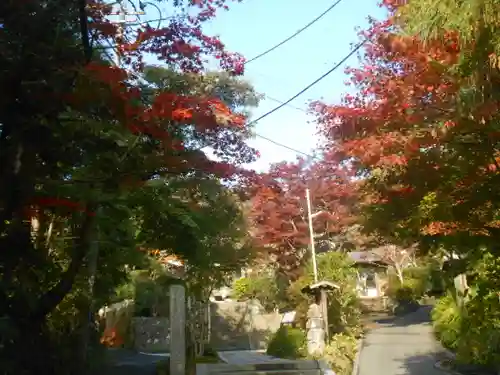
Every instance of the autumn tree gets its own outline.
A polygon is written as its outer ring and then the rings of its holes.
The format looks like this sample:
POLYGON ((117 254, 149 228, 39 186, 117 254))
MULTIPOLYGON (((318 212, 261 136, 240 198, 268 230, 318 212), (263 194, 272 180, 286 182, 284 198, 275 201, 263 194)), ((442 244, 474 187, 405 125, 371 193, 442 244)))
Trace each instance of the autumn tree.
MULTIPOLYGON (((427 236, 428 242, 450 241, 465 248, 472 243, 493 243, 497 233, 496 224, 498 209, 496 205, 497 153, 496 83, 498 71, 490 67, 484 51, 494 51, 493 46, 488 47, 487 37, 470 42, 470 34, 466 34, 454 20, 459 11, 445 15, 451 8, 442 13, 437 12, 435 17, 448 17, 449 28, 442 31, 433 30, 425 39, 404 32, 413 30, 406 23, 403 10, 386 22, 374 22, 372 28, 364 34, 368 39, 365 56, 361 68, 349 70, 352 82, 359 90, 355 96, 347 95, 341 105, 331 106, 318 104, 319 122, 326 140, 325 146, 329 151, 350 162, 365 176, 371 193, 367 198, 371 226, 388 235, 392 233, 402 238, 427 236)), ((425 9, 415 2, 410 2, 407 12, 416 7, 421 11, 416 17, 423 23, 425 9)), ((391 11, 396 13, 399 2, 387 2, 391 11)))
POLYGON ((455 104, 454 96, 457 89, 455 81, 446 68, 458 59, 459 48, 453 36, 445 43, 426 44, 413 37, 398 34, 392 20, 382 22, 374 22, 372 28, 364 34, 368 38, 365 57, 360 68, 348 70, 352 83, 358 88, 357 95, 345 95, 343 104, 332 106, 316 103, 319 125, 325 140, 324 148, 330 153, 352 165, 370 188, 363 198, 370 210, 373 227, 386 235, 405 236, 407 231, 424 226, 419 205, 428 192, 439 185, 456 186, 456 180, 442 179, 443 175, 449 176, 457 166, 441 163, 440 158, 459 158, 456 154, 444 152, 442 138, 448 136, 451 123, 442 120, 455 104))
POLYGON ((349 171, 334 163, 313 163, 304 159, 299 159, 294 163, 288 163, 284 162, 271 167, 269 172, 259 176, 259 182, 254 188, 251 204, 251 210, 250 215, 253 235, 259 244, 265 248, 271 262, 278 264, 279 271, 293 275, 308 257, 307 251, 310 239, 308 225, 308 215, 306 199, 306 188, 310 189, 314 231, 316 243, 331 247, 330 241, 334 235, 338 235, 348 226, 355 222, 355 210, 354 205, 356 197, 357 187, 355 182, 350 181, 349 171))
MULTIPOLYGON (((439 235, 440 243, 445 250, 461 257, 460 261, 451 263, 452 276, 460 272, 466 273, 468 286, 465 299, 459 299, 454 318, 461 322, 453 347, 462 361, 478 363, 494 368, 498 367, 499 357, 494 343, 500 340, 496 328, 499 320, 498 255, 498 178, 499 158, 498 129, 499 83, 498 58, 500 51, 498 13, 498 2, 489 0, 464 2, 452 1, 445 5, 432 1, 402 3, 395 10, 400 23, 410 32, 417 34, 423 41, 442 40, 447 36, 443 29, 454 34, 460 49, 460 59, 447 70, 459 77, 455 107, 445 115, 452 126, 447 138, 449 150, 460 156, 461 160, 468 159, 466 171, 456 179, 457 183, 450 199, 454 209, 451 215, 442 220, 442 215, 429 229, 434 236, 439 235), (441 27, 437 28, 435 22, 439 22, 441 27)), ((427 213, 434 215, 445 208, 449 201, 443 201, 439 190, 431 193, 427 202, 427 213)), ((442 324, 443 335, 447 335, 451 328, 442 324)), ((439 308, 434 318, 440 320, 439 308)))
POLYGON ((469 295, 454 318, 461 319, 457 340, 456 348, 463 359, 496 366, 499 360, 493 343, 499 341, 495 328, 498 324, 498 276, 495 270, 499 239, 498 222, 498 170, 499 166, 498 109, 498 14, 495 1, 448 2, 410 1, 384 1, 391 14, 389 21, 373 22, 372 26, 363 36, 367 41, 360 68, 347 70, 356 89, 355 95, 346 95, 340 105, 316 104, 319 125, 325 139, 325 150, 355 167, 364 182, 366 226, 388 238, 396 238, 402 243, 420 242, 421 248, 429 248, 438 253, 443 250, 461 259, 457 268, 452 264, 452 277, 462 272, 472 276, 469 295))
MULTIPOLYGON (((112 9, 102 1, 77 1, 69 4, 59 0, 42 2, 22 1, 0 3, 1 88, 4 94, 0 100, 0 245, 0 315, 7 323, 9 334, 2 333, 2 361, 11 373, 56 372, 69 369, 52 367, 57 362, 63 363, 49 334, 48 317, 53 316, 71 294, 74 285, 91 273, 91 256, 98 226, 101 238, 120 243, 113 251, 100 253, 100 270, 107 271, 132 260, 120 250, 134 248, 136 226, 129 219, 137 209, 137 195, 148 181, 169 176, 207 178, 230 178, 241 173, 240 164, 253 160, 255 153, 242 142, 248 134, 245 127, 245 113, 240 111, 246 92, 240 96, 230 91, 227 84, 215 85, 213 91, 199 91, 203 84, 185 87, 181 74, 199 75, 208 56, 214 56, 229 73, 222 81, 228 83, 231 76, 242 73, 242 57, 227 52, 219 40, 201 32, 201 23, 212 18, 224 2, 176 1, 172 9, 190 14, 176 14, 158 26, 140 24, 127 29, 121 40, 115 41, 116 25, 105 19, 112 9), (154 54, 176 73, 145 86, 142 58, 145 53, 154 54), (112 65, 106 55, 111 45, 119 50, 126 70, 112 65), (220 155, 221 162, 213 162, 198 148, 211 147, 220 155)), ((188 229, 190 223, 185 221, 174 211, 167 211, 178 237, 168 234, 171 244, 180 244, 181 236, 192 234, 188 229)), ((150 191, 150 199, 159 192, 150 191)))

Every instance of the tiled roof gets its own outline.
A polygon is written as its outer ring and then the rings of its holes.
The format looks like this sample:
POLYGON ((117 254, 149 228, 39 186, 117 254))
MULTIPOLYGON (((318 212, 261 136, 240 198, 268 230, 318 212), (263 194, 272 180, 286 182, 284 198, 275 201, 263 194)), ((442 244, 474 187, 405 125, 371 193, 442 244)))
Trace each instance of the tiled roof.
POLYGON ((347 253, 351 259, 352 260, 356 263, 385 263, 382 256, 378 254, 374 251, 354 251, 354 252, 347 253))

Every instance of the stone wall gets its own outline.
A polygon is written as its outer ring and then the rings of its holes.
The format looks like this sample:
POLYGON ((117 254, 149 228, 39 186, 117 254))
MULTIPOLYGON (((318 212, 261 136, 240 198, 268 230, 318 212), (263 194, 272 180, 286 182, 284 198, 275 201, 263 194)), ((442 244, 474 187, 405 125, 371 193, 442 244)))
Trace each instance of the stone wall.
POLYGON ((239 302, 233 301, 224 301, 211 304, 211 338, 210 343, 213 348, 217 350, 252 350, 265 349, 269 335, 277 331, 280 326, 282 317, 280 313, 266 313, 258 303, 239 302))
POLYGON ((104 329, 104 337, 107 331, 109 333, 113 331, 119 337, 119 341, 122 341, 125 346, 130 346, 131 342, 131 331, 130 331, 132 319, 134 312, 134 304, 133 300, 126 300, 101 308, 98 313, 99 319, 104 329))
MULTIPOLYGON (((239 302, 233 301, 211 303, 210 345, 217 350, 252 350, 265 349, 269 335, 277 331, 281 323, 282 315, 278 313, 266 313, 258 303, 239 302)), ((136 351, 148 353, 170 352, 170 332, 169 319, 165 317, 132 317, 133 309, 133 304, 127 302, 108 308, 101 312, 106 321, 106 326, 130 326, 131 344, 136 351)))
POLYGON ((151 317, 136 317, 132 319, 132 326, 134 338, 134 349, 140 352, 152 353, 165 352, 170 352, 170 332, 169 319, 162 317, 155 318, 151 317))

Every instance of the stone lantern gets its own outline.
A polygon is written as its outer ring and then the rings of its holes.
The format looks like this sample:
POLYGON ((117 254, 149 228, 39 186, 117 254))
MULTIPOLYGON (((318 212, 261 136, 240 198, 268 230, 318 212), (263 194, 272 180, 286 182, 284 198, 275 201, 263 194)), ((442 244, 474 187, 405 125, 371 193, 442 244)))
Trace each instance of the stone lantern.
POLYGON ((311 295, 315 298, 309 307, 307 314, 307 331, 308 353, 311 355, 322 355, 328 338, 327 292, 335 289, 339 289, 339 286, 333 283, 326 281, 322 281, 304 287, 301 291, 306 294, 311 295))

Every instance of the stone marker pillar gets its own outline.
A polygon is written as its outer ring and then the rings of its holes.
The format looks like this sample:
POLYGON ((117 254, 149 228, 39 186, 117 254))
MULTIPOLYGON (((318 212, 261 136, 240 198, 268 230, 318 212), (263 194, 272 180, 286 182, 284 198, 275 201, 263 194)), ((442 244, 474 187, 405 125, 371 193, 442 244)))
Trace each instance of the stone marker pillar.
POLYGON ((170 294, 170 375, 185 375, 186 363, 186 311, 186 305, 185 290, 184 286, 177 284, 171 285, 169 290, 170 294))
POLYGON ((317 300, 310 305, 307 315, 307 346, 309 355, 322 355, 324 351, 325 347, 325 338, 324 321, 322 317, 322 309, 320 305, 317 300))

